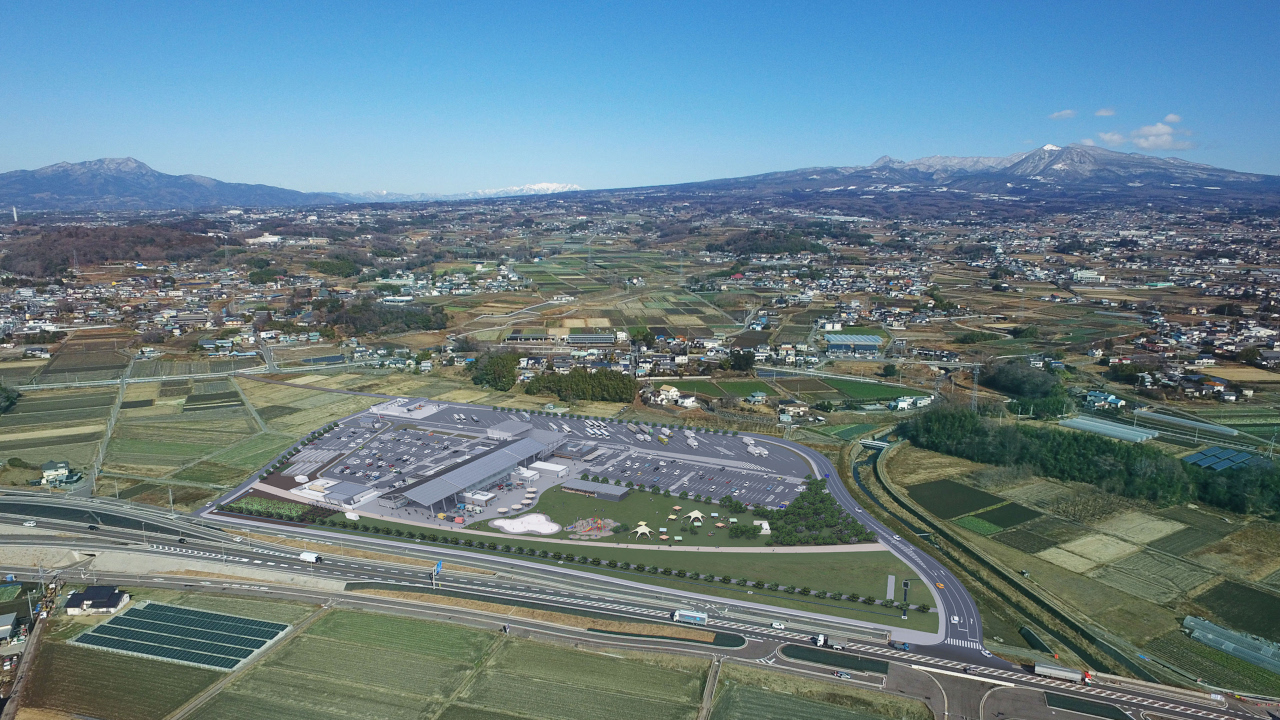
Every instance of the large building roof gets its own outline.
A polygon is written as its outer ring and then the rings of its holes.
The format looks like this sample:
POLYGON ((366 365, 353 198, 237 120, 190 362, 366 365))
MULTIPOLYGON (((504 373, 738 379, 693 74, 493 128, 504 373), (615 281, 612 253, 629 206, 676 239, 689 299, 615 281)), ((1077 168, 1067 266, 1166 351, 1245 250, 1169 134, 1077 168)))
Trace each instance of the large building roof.
POLYGON ((528 460, 547 450, 545 445, 529 438, 521 438, 492 449, 475 457, 432 474, 405 487, 400 493, 414 502, 425 506, 429 506, 464 490, 485 479, 501 473, 508 472, 518 464, 528 460))
POLYGON ((866 345, 879 346, 884 343, 884 338, 876 335, 825 334, 825 340, 828 344, 845 345, 866 345))

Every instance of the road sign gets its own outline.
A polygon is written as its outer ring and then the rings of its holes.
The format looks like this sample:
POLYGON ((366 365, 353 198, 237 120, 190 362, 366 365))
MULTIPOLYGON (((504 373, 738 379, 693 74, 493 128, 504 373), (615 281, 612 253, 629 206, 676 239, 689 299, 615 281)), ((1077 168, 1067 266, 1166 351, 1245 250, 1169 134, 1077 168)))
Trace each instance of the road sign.
POLYGON ((902 586, 904 590, 906 590, 910 588, 910 580, 903 580, 902 582, 902 586))
POLYGON ((438 576, 442 570, 442 561, 438 560, 436 565, 433 571, 433 576, 438 576))

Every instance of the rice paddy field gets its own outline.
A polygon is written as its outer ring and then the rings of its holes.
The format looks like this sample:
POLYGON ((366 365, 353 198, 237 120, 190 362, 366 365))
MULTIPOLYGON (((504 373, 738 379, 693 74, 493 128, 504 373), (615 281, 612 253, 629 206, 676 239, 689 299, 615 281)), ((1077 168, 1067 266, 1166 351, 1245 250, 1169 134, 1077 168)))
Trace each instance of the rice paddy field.
POLYGON ((443 712, 441 717, 504 720, 517 717, 551 720, 593 720, 601 715, 626 720, 683 720, 696 717, 708 663, 693 659, 640 655, 633 659, 520 640, 447 624, 349 611, 331 611, 300 635, 288 641, 194 712, 193 717, 203 720, 274 718, 306 720, 416 720, 443 712))
POLYGON ((81 469, 95 458, 116 398, 116 389, 104 390, 83 390, 33 391, 24 393, 12 409, 0 417, 0 459, 16 457, 33 464, 38 464, 51 460, 66 460, 81 469))
POLYGON ((996 482, 991 468, 903 446, 886 462, 889 479, 917 504, 942 520, 949 520, 965 540, 1014 571, 1027 570, 1038 585, 1104 627, 1140 646, 1175 630, 1180 617, 1189 613, 1210 617, 1231 628, 1267 637, 1280 638, 1280 588, 1269 583, 1273 576, 1280 582, 1280 528, 1269 522, 1186 505, 1160 508, 1145 502, 1117 497, 1088 486, 1029 476, 996 482))
POLYGON ((103 720, 160 720, 221 678, 223 674, 210 670, 128 656, 55 642, 47 642, 41 647, 31 672, 25 705, 34 708, 103 720))

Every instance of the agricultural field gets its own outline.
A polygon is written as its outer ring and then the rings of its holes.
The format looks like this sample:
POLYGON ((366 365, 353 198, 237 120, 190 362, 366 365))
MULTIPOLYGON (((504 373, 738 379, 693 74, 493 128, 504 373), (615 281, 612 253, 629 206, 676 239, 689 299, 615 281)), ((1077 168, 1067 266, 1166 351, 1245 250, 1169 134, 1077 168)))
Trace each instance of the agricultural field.
POLYGON ((1002 498, 951 480, 938 480, 910 486, 907 491, 913 501, 934 515, 946 519, 970 514, 983 509, 1004 503, 1002 498))
MULTIPOLYGON (((162 417, 120 418, 108 443, 104 471, 161 478, 183 466, 220 452, 256 434, 258 427, 244 409, 212 409, 194 414, 171 415, 162 417)), ((213 477, 201 474, 190 479, 197 481, 215 483, 226 480, 227 473, 214 468, 213 477)))
POLYGON ((716 384, 729 395, 741 398, 745 398, 757 392, 762 392, 769 396, 777 396, 778 392, 767 383, 759 380, 738 380, 736 381, 720 381, 716 384))
MULTIPOLYGON (((669 384, 684 392, 704 395, 717 398, 726 396, 727 393, 716 384, 710 381, 702 380, 693 380, 691 381, 678 381, 662 382, 659 384, 669 384)), ((655 384, 660 383, 656 379, 655 384)))
POLYGON ((1143 647, 1145 651, 1215 686, 1272 696, 1280 696, 1280 675, 1271 672, 1189 638, 1181 630, 1174 630, 1152 640, 1143 647))
POLYGON ((116 393, 113 389, 84 391, 40 391, 24 393, 12 409, 0 417, 0 459, 16 457, 36 465, 51 460, 67 460, 75 467, 82 469, 92 461, 105 432, 107 422, 116 398, 116 393))
POLYGON ((775 720, 781 718, 808 718, 815 720, 932 720, 935 714, 923 702, 820 679, 784 675, 729 662, 722 665, 711 715, 712 720, 775 720))
POLYGON ((460 697, 457 702, 489 710, 568 720, 595 720, 603 712, 615 720, 682 720, 696 718, 705 673, 659 666, 597 654, 531 643, 503 643, 489 663, 460 697))
POLYGON ((296 625, 318 609, 310 604, 280 601, 264 601, 232 596, 202 593, 186 593, 166 603, 194 609, 227 614, 274 622, 296 625))
POLYGON ((385 718, 411 720, 434 713, 464 682, 496 638, 491 634, 443 624, 347 611, 333 611, 265 659, 195 712, 195 718, 296 718, 309 720, 385 718))
POLYGON ((215 671, 74 646, 61 642, 46 642, 38 653, 24 704, 30 707, 105 720, 159 720, 178 708, 224 675, 215 671))
POLYGON ((1226 625, 1258 634, 1280 631, 1257 617, 1280 616, 1280 597, 1253 588, 1244 581, 1265 585, 1274 576, 1280 582, 1280 528, 1271 523, 1183 505, 1159 508, 1143 501, 1116 497, 1091 486, 1030 477, 902 446, 886 461, 889 479, 926 510, 951 521, 966 541, 1013 570, 1028 570, 1037 584, 1101 625, 1139 645, 1177 628, 1177 617, 1189 613, 1218 617, 1226 625))
POLYGON ((1194 601, 1231 628, 1263 637, 1274 642, 1280 642, 1280 596, 1252 588, 1233 581, 1226 581, 1196 597, 1194 601))

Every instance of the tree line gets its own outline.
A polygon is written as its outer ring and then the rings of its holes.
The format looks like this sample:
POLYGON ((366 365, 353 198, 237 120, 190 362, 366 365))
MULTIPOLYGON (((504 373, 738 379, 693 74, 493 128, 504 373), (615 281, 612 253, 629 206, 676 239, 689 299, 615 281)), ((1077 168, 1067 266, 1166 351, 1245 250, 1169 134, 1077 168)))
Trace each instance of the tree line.
POLYGON ((1280 470, 1270 463, 1215 473, 1178 460, 1151 446, 1114 440, 1097 435, 1017 424, 1002 424, 966 408, 942 405, 901 424, 897 431, 919 447, 978 462, 1003 466, 1029 466, 1039 474, 1067 481, 1088 483, 1101 489, 1125 497, 1144 499, 1162 505, 1195 501, 1240 513, 1276 514, 1280 509, 1280 470))

